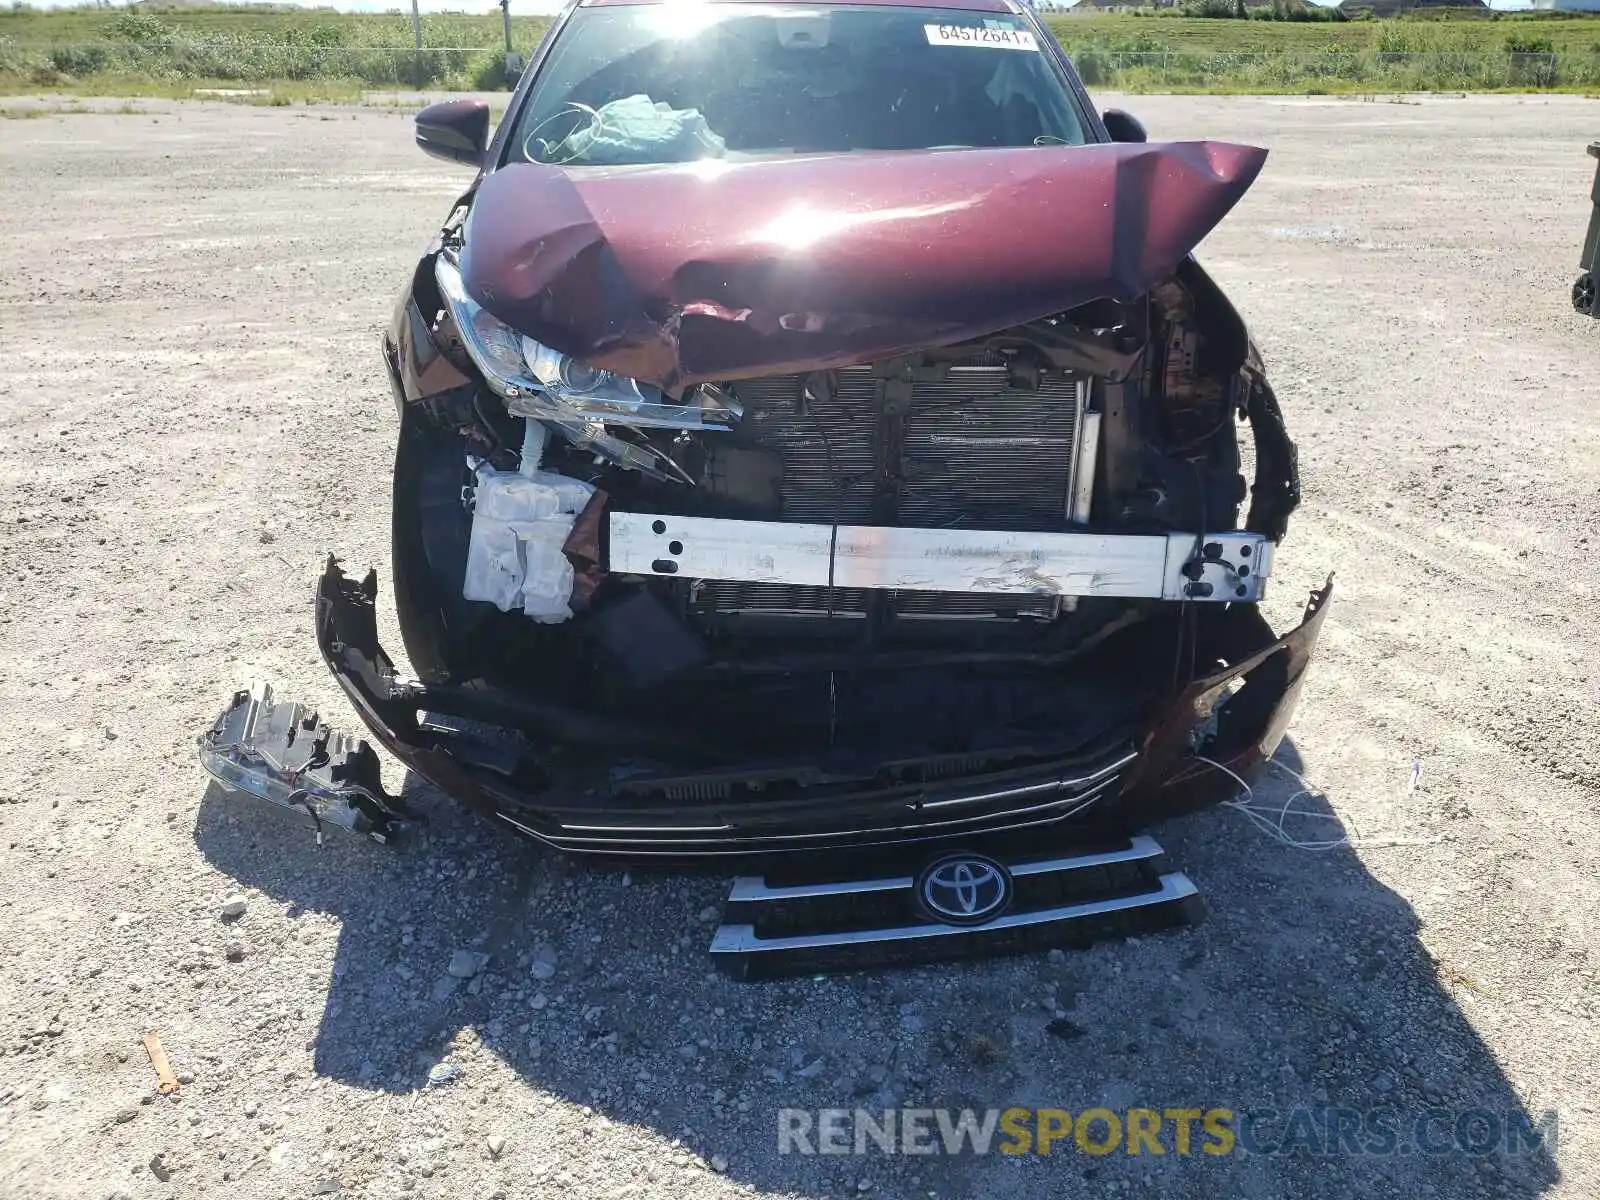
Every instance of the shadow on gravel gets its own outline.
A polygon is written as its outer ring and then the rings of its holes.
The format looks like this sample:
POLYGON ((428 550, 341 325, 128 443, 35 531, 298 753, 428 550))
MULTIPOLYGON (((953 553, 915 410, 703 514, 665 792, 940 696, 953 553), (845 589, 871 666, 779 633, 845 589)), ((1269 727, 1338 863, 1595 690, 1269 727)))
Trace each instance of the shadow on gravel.
MULTIPOLYGON (((315 1054, 320 1074, 374 1090, 412 1091, 441 1059, 461 1065, 463 1088, 497 1056, 534 1089, 676 1140, 749 1186, 810 1196, 867 1190, 874 1196, 1052 1196, 1116 1188, 1147 1196, 1534 1197, 1560 1177, 1545 1147, 1480 1151, 1487 1128, 1538 1127, 1467 1020, 1422 944, 1414 912, 1346 850, 1316 855, 1275 846, 1236 813, 1213 809, 1161 829, 1172 863, 1199 882, 1213 913, 1201 928, 1047 957, 760 984, 734 984, 713 972, 705 952, 725 878, 607 869, 570 861, 499 834, 412 778, 407 797, 429 815, 430 831, 403 854, 337 835, 318 849, 309 830, 260 803, 210 789, 200 805, 196 841, 212 865, 289 907, 333 913, 344 925, 315 1054), (1171 1120, 1162 1129, 1166 1153, 1088 1155, 1064 1139, 1051 1154, 930 1156, 778 1154, 778 1109, 1003 1108, 1233 1109, 1241 1144, 1276 1153, 1203 1154, 1198 1126, 1190 1155, 1176 1154, 1171 1120), (482 973, 463 981, 446 972, 458 949, 489 955, 482 973), (1435 1154, 1416 1151, 1419 1125, 1435 1154)), ((1258 803, 1283 803, 1287 787, 1274 773, 1257 790, 1258 803)), ((506 1124, 538 1119, 512 1102, 506 1124)))

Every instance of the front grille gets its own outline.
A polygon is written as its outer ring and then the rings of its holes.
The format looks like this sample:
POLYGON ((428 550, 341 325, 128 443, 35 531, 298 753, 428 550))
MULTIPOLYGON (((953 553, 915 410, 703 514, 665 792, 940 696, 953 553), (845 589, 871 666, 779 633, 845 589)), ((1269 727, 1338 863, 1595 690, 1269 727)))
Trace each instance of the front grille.
POLYGON ((572 809, 514 807, 499 814, 508 824, 566 851, 655 857, 733 855, 927 842, 1057 826, 1118 795, 1122 774, 1136 756, 1123 744, 1115 750, 1029 768, 944 779, 943 762, 927 770, 904 768, 898 781, 854 786, 818 782, 787 783, 776 776, 758 786, 717 780, 631 778, 618 785, 610 806, 572 809), (663 813, 662 798, 672 805, 663 813))
POLYGON ((924 908, 919 897, 919 874, 849 877, 835 873, 807 878, 795 873, 739 878, 732 887, 710 950, 719 967, 741 979, 1034 951, 1056 946, 1082 946, 1101 939, 1196 922, 1205 914, 1197 890, 1184 874, 1166 872, 1163 849, 1149 836, 1140 835, 1116 844, 1086 847, 1061 857, 1021 857, 994 864, 1009 878, 1010 900, 985 922, 973 925, 943 924, 924 908))

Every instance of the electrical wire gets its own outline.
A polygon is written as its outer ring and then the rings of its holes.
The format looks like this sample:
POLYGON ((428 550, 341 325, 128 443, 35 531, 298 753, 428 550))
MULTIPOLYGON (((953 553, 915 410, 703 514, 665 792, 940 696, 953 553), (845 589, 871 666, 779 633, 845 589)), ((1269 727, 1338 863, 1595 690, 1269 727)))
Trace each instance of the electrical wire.
MULTIPOLYGON (((826 596, 826 618, 830 625, 834 617, 836 556, 838 532, 838 513, 845 489, 845 484, 837 469, 827 427, 815 410, 815 398, 808 393, 809 377, 802 377, 796 400, 820 436, 823 445, 828 472, 834 495, 830 525, 830 542, 826 596)), ((829 713, 828 743, 830 750, 836 746, 838 713, 837 672, 831 668, 828 675, 829 713)), ((828 391, 832 394, 832 383, 830 379, 828 391)))
POLYGON ((1233 406, 1229 405, 1224 408, 1223 415, 1218 423, 1203 433, 1187 441, 1174 446, 1149 442, 1148 445, 1162 455, 1168 457, 1175 457, 1199 446, 1211 440, 1224 429, 1232 426, 1235 422, 1233 406))
MULTIPOLYGON (((1353 819, 1331 812, 1324 813, 1306 809, 1296 810, 1295 803, 1303 796, 1326 796, 1300 773, 1273 758, 1266 765, 1281 771, 1301 786, 1277 806, 1255 804, 1254 790, 1241 776, 1223 764, 1202 755, 1195 755, 1197 759, 1223 772, 1237 783, 1243 794, 1222 802, 1222 806, 1241 813, 1259 830, 1286 847, 1311 852, 1324 852, 1344 847, 1364 849, 1438 844, 1439 837, 1411 838, 1368 836, 1362 834, 1353 819), (1292 817, 1335 822, 1355 833, 1342 832, 1339 836, 1319 839, 1300 839, 1289 833, 1285 823, 1292 817)), ((1414 762, 1407 793, 1414 791, 1420 774, 1420 764, 1414 762)))
POLYGON ((320 815, 312 803, 310 793, 303 789, 297 789, 288 797, 288 804, 303 807, 309 814, 314 826, 316 843, 319 847, 323 845, 323 823, 320 815))

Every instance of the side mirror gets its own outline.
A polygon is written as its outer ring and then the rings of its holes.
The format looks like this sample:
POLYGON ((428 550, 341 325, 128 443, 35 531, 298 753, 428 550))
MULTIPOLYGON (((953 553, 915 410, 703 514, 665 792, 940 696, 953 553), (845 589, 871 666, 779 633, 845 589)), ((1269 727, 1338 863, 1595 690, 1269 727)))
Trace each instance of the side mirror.
POLYGON ((1112 140, 1121 143, 1145 143, 1147 139, 1147 132, 1142 122, 1126 111, 1114 108, 1105 110, 1102 116, 1103 123, 1112 140))
POLYGON ((481 167, 489 139, 489 109, 486 102, 477 100, 451 100, 431 104, 416 114, 415 121, 415 140, 418 147, 431 156, 452 162, 481 167))

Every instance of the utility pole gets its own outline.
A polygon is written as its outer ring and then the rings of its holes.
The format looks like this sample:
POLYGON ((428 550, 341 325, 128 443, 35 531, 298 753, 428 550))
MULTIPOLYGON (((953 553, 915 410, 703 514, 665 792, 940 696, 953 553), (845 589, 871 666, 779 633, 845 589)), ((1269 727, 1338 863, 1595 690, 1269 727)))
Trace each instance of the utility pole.
POLYGON ((421 56, 422 41, 419 0, 412 0, 412 19, 415 51, 414 56, 414 85, 420 88, 423 84, 422 54, 421 56))
POLYGON ((506 82, 513 90, 523 69, 523 56, 513 50, 509 8, 510 0, 497 0, 502 11, 504 32, 505 52, 504 60, 506 82))

